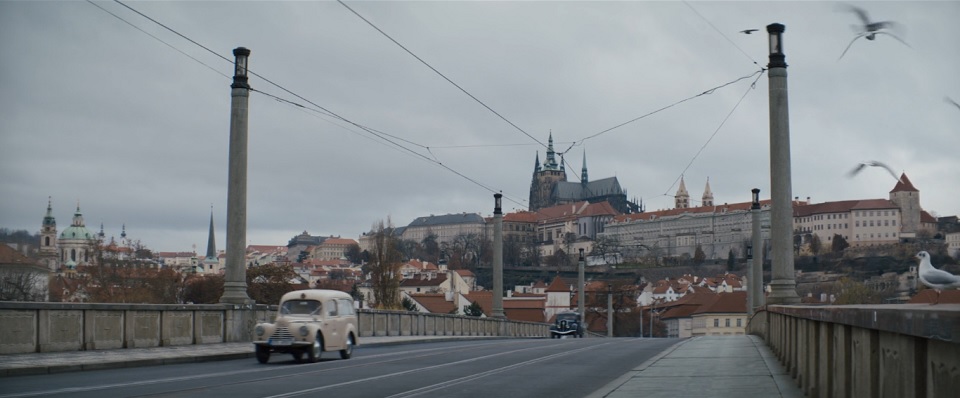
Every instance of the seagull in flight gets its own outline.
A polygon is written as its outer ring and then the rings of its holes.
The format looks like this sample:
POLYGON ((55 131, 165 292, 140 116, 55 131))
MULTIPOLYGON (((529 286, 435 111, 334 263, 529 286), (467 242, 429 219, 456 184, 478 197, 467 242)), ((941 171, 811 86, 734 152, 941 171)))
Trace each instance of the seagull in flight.
POLYGON ((945 102, 946 102, 955 106, 959 109, 960 109, 960 104, 959 104, 951 98, 949 96, 945 96, 944 98, 945 102))
POLYGON ((895 173, 890 167, 883 163, 876 161, 867 161, 859 163, 853 170, 848 173, 848 177, 853 177, 863 170, 866 167, 880 167, 884 169, 899 182, 903 182, 895 173))
POLYGON ((753 33, 751 32, 755 32, 759 30, 757 29, 747 29, 739 32, 739 33, 748 34, 748 35, 753 33))
POLYGON ((937 293, 937 301, 932 304, 937 304, 940 296, 941 290, 960 287, 960 277, 945 271, 934 268, 931 263, 929 254, 925 251, 921 251, 915 256, 920 260, 920 264, 918 274, 920 281, 925 285, 934 289, 937 293))
POLYGON ((853 27, 858 32, 845 49, 838 59, 838 62, 845 55, 855 41, 861 37, 871 41, 875 39, 877 34, 883 34, 891 36, 908 47, 912 48, 902 39, 888 30, 894 29, 898 26, 895 22, 889 21, 882 21, 872 22, 869 18, 865 10, 851 5, 846 5, 849 11, 854 12, 860 18, 862 25, 853 27))

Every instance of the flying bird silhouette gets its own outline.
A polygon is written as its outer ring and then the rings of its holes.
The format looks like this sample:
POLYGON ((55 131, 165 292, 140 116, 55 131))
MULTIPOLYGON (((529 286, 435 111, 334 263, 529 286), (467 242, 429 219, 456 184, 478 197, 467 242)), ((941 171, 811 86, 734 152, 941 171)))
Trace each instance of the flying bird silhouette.
POLYGON ((944 98, 945 102, 949 103, 955 106, 959 109, 960 109, 960 104, 959 104, 951 98, 949 96, 945 96, 944 98))
POLYGON ((937 304, 940 296, 941 290, 960 287, 960 277, 945 271, 934 268, 930 260, 929 252, 921 251, 915 256, 920 260, 920 264, 918 274, 920 281, 925 285, 934 289, 937 293, 937 299, 933 304, 937 304))
POLYGON ((758 29, 747 29, 739 32, 739 33, 748 34, 748 35, 754 32, 758 31, 758 29))
POLYGON ((880 167, 884 169, 899 182, 903 182, 894 172, 890 167, 883 163, 876 161, 867 161, 860 163, 852 170, 848 173, 848 177, 853 177, 863 170, 866 166, 876 167, 880 167))
POLYGON ((883 34, 891 36, 908 47, 913 48, 902 39, 888 30, 894 29, 898 26, 895 22, 889 21, 883 21, 871 22, 865 10, 851 5, 846 5, 848 10, 855 13, 862 20, 862 25, 854 26, 854 29, 859 33, 852 39, 838 59, 839 62, 851 47, 854 42, 861 37, 871 41, 875 39, 877 34, 883 34))

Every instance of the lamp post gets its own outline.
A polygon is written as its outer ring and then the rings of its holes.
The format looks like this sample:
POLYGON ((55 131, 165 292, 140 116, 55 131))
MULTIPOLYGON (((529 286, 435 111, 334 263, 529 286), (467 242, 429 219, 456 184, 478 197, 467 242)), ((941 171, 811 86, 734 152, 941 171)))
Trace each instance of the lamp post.
POLYGON ((578 277, 578 311, 582 323, 586 323, 585 312, 585 299, 584 294, 585 274, 585 266, 584 249, 579 247, 578 277))
POLYGON ((751 207, 752 223, 752 261, 750 267, 748 292, 750 307, 747 312, 752 315, 756 307, 764 306, 763 285, 763 277, 762 268, 764 257, 762 245, 761 220, 760 221, 761 209, 759 195, 761 189, 755 188, 752 191, 752 203, 751 207))
POLYGON ((608 302, 607 315, 607 337, 612 339, 613 335, 613 317, 612 290, 612 285, 608 283, 607 288, 608 286, 607 304, 608 302))
POLYGON ((226 260, 224 287, 220 302, 239 305, 253 304, 247 293, 245 270, 246 215, 248 122, 248 104, 250 87, 247 80, 249 49, 240 47, 233 50, 235 57, 235 73, 231 87, 231 109, 229 151, 226 260))
POLYGON ((794 261, 791 242, 792 234, 793 214, 792 194, 787 85, 787 75, 782 36, 785 29, 784 25, 775 23, 766 27, 769 37, 769 55, 768 72, 769 94, 770 134, 771 199, 772 203, 771 213, 772 275, 769 302, 773 304, 785 304, 798 303, 800 299, 796 291, 796 284, 794 272, 794 261))
POLYGON ((505 318, 503 307, 503 248, 502 227, 503 217, 501 204, 502 194, 498 193, 494 194, 495 199, 494 220, 493 264, 493 307, 490 315, 495 318, 505 318))

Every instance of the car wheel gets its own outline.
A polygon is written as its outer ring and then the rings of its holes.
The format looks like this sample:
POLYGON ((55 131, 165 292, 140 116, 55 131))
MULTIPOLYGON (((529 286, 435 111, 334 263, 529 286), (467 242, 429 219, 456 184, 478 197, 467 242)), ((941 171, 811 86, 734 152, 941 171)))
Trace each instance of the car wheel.
POLYGON ((340 351, 340 357, 343 359, 348 359, 352 356, 353 348, 354 350, 355 340, 352 332, 348 337, 346 341, 346 348, 341 350, 340 351))
POLYGON ((322 353, 323 342, 322 335, 318 332, 316 337, 312 345, 307 352, 308 356, 308 360, 311 364, 319 361, 321 357, 322 353))
POLYGON ((258 345, 257 344, 255 351, 258 362, 262 364, 268 362, 270 357, 270 348, 258 345))

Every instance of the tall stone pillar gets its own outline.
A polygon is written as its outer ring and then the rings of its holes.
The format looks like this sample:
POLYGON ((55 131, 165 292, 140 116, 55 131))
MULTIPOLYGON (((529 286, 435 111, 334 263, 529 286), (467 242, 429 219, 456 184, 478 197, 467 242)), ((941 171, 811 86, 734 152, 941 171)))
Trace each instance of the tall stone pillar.
POLYGON ((800 299, 796 291, 793 250, 792 242, 793 216, 789 123, 788 110, 787 73, 782 40, 784 25, 775 23, 767 26, 770 50, 768 67, 770 132, 771 197, 772 201, 771 214, 772 271, 771 292, 767 301, 771 304, 786 304, 799 303, 800 299))
POLYGON ((755 188, 752 190, 753 198, 753 202, 751 206, 752 226, 752 261, 750 265, 748 293, 749 299, 749 305, 748 312, 752 315, 756 308, 764 305, 763 284, 763 275, 762 267, 764 254, 762 244, 761 221, 761 208, 759 198, 760 189, 755 188))
POLYGON ((494 194, 495 199, 494 220, 493 265, 493 307, 491 311, 491 316, 495 318, 505 318, 503 307, 503 297, 504 293, 503 282, 503 235, 502 231, 503 225, 503 217, 501 205, 502 195, 501 193, 494 194))
POLYGON ((250 87, 247 82, 247 62, 250 50, 241 47, 234 49, 235 61, 235 74, 233 80, 231 95, 232 99, 231 108, 229 152, 226 256, 224 290, 219 302, 233 304, 253 304, 247 293, 245 269, 246 217, 248 122, 248 103, 250 87))

